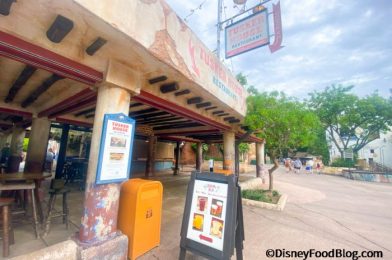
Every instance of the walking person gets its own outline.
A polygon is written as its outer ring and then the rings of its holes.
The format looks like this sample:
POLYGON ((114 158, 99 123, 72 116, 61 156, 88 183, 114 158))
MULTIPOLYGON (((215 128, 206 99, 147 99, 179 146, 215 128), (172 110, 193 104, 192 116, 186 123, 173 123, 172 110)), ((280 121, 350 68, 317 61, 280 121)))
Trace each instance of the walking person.
POLYGON ((292 164, 290 157, 289 159, 288 157, 285 161, 285 166, 287 174, 288 173, 292 171, 291 163, 292 164))
POLYGON ((296 160, 294 162, 294 173, 300 173, 300 171, 302 167, 302 162, 298 159, 300 158, 296 158, 296 160))
POLYGON ((313 159, 311 159, 307 161, 306 164, 306 169, 308 173, 313 173, 313 167, 314 163, 313 159))

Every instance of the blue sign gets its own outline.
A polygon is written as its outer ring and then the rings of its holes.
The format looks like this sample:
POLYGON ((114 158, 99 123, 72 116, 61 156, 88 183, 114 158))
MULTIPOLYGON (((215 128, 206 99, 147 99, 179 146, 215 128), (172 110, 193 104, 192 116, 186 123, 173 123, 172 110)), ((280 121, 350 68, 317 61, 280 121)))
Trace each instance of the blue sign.
POLYGON ((103 122, 102 133, 99 152, 96 179, 96 184, 101 184, 117 182, 121 182, 129 179, 132 159, 132 153, 135 130, 135 120, 134 120, 122 113, 117 114, 105 114, 103 122))

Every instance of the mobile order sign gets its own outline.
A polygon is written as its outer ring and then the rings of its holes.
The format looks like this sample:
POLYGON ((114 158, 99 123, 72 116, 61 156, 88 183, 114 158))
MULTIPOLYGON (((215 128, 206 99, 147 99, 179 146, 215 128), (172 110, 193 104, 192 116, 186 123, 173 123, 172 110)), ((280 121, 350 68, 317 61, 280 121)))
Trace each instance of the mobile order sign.
POLYGON ((237 207, 240 194, 240 192, 236 182, 237 178, 235 175, 225 175, 212 172, 195 172, 192 173, 188 188, 181 230, 180 255, 179 259, 184 260, 186 257, 186 251, 190 251, 194 253, 210 259, 230 259, 234 251, 234 247, 238 245, 238 251, 242 251, 242 244, 243 225, 238 223, 242 223, 242 207, 237 207), (240 219, 236 219, 239 215, 240 219))
POLYGON ((263 9, 263 10, 256 13, 234 23, 230 25, 225 28, 225 35, 226 39, 225 43, 226 51, 226 58, 229 58, 254 49, 265 45, 269 44, 268 16, 267 9, 263 9))
POLYGON ((227 184, 200 180, 196 180, 194 187, 194 195, 192 199, 190 217, 191 221, 189 221, 188 226, 187 238, 214 248, 221 251, 223 250, 224 232, 227 198, 227 184))

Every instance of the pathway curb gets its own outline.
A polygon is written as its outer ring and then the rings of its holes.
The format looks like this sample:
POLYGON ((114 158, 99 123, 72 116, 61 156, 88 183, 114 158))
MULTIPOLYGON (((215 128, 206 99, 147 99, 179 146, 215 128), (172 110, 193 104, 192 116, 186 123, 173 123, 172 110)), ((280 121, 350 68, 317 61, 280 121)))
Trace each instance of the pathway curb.
MULTIPOLYGON (((283 211, 287 201, 288 196, 285 194, 281 194, 279 201, 275 204, 258 201, 242 198, 242 202, 244 205, 257 207, 259 208, 263 208, 280 211, 283 211)), ((240 183, 240 185, 242 190, 247 190, 262 189, 263 183, 262 184, 262 179, 257 177, 240 183)))

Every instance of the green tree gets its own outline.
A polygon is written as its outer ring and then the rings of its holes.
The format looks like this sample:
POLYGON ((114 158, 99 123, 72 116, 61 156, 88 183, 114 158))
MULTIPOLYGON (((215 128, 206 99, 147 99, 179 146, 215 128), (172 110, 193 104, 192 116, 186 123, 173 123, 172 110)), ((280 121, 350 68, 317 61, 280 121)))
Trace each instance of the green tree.
POLYGON ((315 129, 316 134, 316 138, 313 143, 310 146, 299 148, 298 151, 303 152, 307 152, 313 155, 320 156, 321 156, 324 165, 328 165, 329 163, 330 157, 326 135, 325 129, 320 125, 317 129, 315 129))
POLYGON ((283 92, 264 92, 256 95, 249 96, 247 100, 247 114, 245 120, 245 124, 251 129, 258 132, 257 135, 266 140, 266 151, 273 161, 275 165, 269 170, 269 180, 270 178, 269 190, 273 191, 273 173, 279 166, 278 157, 283 155, 284 151, 294 151, 299 147, 310 146, 316 138, 316 132, 314 131, 320 124, 316 115, 312 112, 302 103, 292 98, 287 97, 283 92))
POLYGON ((243 86, 244 86, 249 94, 250 95, 256 95, 258 94, 258 90, 252 85, 248 85, 248 82, 246 76, 241 73, 240 73, 236 75, 236 77, 237 81, 243 86))
MULTIPOLYGON (((202 157, 204 160, 207 152, 208 152, 209 148, 208 144, 204 143, 202 145, 202 157)), ((196 154, 197 150, 197 145, 196 143, 192 143, 191 146, 192 149, 196 154)))
POLYGON ((392 104, 391 100, 382 97, 376 92, 371 95, 361 98, 351 93, 353 86, 332 85, 319 92, 314 92, 310 94, 309 106, 317 113, 324 128, 327 132, 330 139, 335 145, 343 158, 343 154, 346 149, 352 149, 355 154, 367 144, 379 137, 380 132, 388 131, 392 123, 392 104))
POLYGON ((248 143, 240 143, 239 146, 239 152, 242 157, 248 152, 249 152, 250 148, 248 143))

